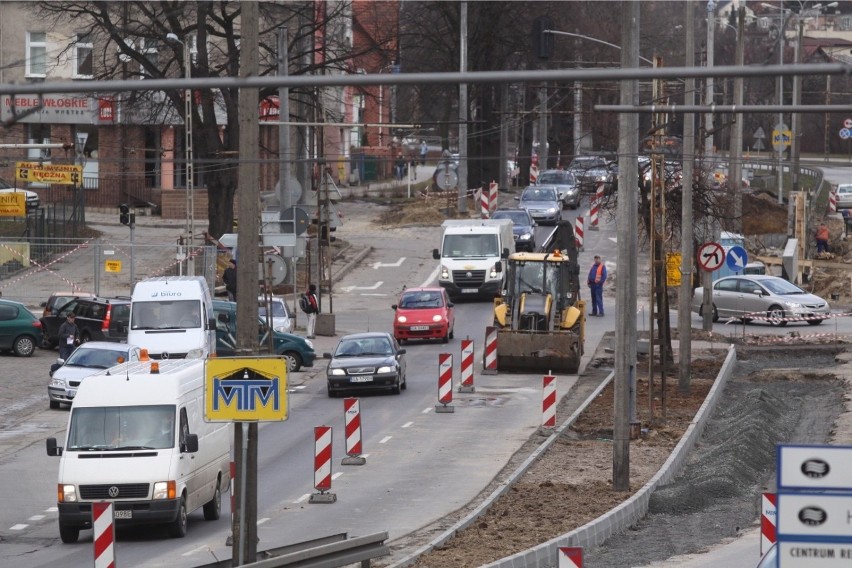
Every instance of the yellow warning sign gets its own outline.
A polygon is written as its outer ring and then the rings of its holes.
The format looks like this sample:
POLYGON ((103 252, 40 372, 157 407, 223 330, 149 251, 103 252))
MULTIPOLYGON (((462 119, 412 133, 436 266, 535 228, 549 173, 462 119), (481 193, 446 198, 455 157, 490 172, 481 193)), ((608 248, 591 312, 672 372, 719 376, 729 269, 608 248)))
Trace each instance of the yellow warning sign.
POLYGON ((270 357, 266 358, 212 358, 207 361, 205 375, 205 420, 209 422, 254 421, 285 421, 288 416, 288 397, 286 363, 282 358, 270 357))
POLYGON ((682 255, 679 253, 667 253, 666 264, 666 277, 667 286, 671 287, 680 286, 681 282, 681 267, 682 255))
POLYGON ((74 185, 82 183, 82 166, 71 164, 41 164, 37 162, 16 162, 16 168, 15 173, 17 181, 47 183, 65 185, 74 185))
POLYGON ((26 214, 26 196, 24 192, 8 192, 0 193, 0 216, 6 217, 25 216, 26 214))
POLYGON ((106 260, 105 263, 105 272, 112 273, 121 273, 122 264, 120 260, 106 260))

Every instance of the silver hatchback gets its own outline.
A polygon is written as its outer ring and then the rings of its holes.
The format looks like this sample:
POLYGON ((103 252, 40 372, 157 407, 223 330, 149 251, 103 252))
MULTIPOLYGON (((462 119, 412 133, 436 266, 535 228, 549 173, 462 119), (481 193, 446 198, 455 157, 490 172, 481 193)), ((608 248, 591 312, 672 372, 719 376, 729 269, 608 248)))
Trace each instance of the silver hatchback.
POLYGON ((520 197, 513 198, 519 201, 519 207, 528 211, 531 216, 536 222, 556 224, 562 218, 562 202, 559 198, 557 191, 551 187, 529 186, 525 188, 520 197))
MULTIPOLYGON (((753 320, 764 321, 772 325, 784 326, 790 321, 805 321, 811 325, 819 325, 830 313, 829 303, 821 297, 809 293, 782 278, 766 275, 725 276, 713 282, 711 290, 712 297, 713 321, 723 318, 735 318, 747 323, 753 320)), ((696 288, 692 304, 692 311, 702 316, 703 288, 696 288)))

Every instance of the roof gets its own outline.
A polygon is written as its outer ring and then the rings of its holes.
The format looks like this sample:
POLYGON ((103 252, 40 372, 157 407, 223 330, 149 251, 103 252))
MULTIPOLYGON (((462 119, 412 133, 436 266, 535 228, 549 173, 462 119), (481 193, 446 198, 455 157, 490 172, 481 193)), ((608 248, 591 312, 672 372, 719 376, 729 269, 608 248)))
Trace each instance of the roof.
POLYGON ((388 338, 391 334, 387 332, 362 332, 360 333, 348 334, 342 337, 340 341, 352 339, 381 338, 388 338))

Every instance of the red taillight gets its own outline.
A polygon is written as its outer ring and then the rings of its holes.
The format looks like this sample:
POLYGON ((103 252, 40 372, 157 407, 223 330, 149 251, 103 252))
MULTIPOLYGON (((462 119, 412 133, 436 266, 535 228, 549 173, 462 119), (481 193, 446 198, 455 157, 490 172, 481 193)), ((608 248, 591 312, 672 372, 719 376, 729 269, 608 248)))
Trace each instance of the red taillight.
POLYGON ((106 306, 106 311, 102 326, 102 331, 107 332, 109 331, 111 315, 111 305, 106 306))
POLYGON ((42 325, 40 321, 41 320, 35 320, 32 322, 32 326, 36 328, 41 329, 42 325))

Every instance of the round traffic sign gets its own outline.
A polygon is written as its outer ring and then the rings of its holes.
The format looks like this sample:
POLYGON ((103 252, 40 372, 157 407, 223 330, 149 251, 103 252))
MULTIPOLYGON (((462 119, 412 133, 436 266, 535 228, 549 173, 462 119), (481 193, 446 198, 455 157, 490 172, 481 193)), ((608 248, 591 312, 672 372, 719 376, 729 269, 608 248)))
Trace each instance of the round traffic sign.
POLYGON ((844 128, 848 129, 852 129, 852 118, 846 118, 843 123, 844 128))
POLYGON ((702 244, 698 251, 698 263, 700 268, 706 271, 712 272, 720 268, 725 260, 726 256, 725 252, 721 244, 714 242, 702 244))
POLYGON ((726 257, 727 266, 732 270, 737 271, 742 271, 748 262, 748 256, 746 251, 742 246, 734 245, 728 251, 726 257))
POLYGON ((839 135, 841 139, 849 139, 852 135, 852 129, 848 128, 844 128, 839 131, 839 135))

